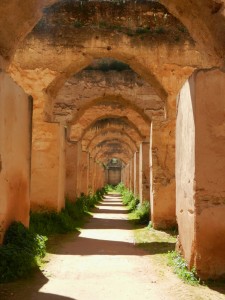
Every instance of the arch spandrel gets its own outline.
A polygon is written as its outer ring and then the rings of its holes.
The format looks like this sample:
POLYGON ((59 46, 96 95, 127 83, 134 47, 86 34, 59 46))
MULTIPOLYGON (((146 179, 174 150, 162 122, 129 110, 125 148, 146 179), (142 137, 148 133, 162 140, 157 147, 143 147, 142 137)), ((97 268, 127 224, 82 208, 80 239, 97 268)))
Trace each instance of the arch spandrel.
MULTIPOLYGON (((191 0, 162 0, 161 3, 187 27, 191 35, 200 47, 214 59, 214 65, 218 64, 223 65, 224 63, 224 39, 225 23, 223 11, 224 0, 219 1, 219 2, 211 0, 206 1, 204 0, 195 1, 191 0), (196 14, 199 18, 195 18, 196 14)), ((3 59, 1 64, 4 65, 4 62, 9 63, 19 43, 24 40, 27 35, 39 21, 43 14, 43 8, 52 5, 59 0, 32 0, 34 1, 24 0, 22 4, 15 0, 11 0, 6 3, 6 1, 0 2, 0 13, 2 17, 0 23, 2 29, 0 33, 1 48, 0 55, 3 59), (13 10, 14 13, 13 18, 14 22, 11 22, 9 16, 13 10)))

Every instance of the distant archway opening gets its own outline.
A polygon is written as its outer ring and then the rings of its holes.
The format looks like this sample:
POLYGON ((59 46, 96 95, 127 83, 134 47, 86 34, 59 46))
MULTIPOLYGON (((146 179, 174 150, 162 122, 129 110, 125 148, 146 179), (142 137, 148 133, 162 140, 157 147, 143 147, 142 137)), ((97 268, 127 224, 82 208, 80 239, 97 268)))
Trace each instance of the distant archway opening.
POLYGON ((122 162, 120 159, 116 158, 113 158, 109 160, 106 166, 106 169, 107 183, 111 185, 115 186, 121 182, 121 178, 122 162))

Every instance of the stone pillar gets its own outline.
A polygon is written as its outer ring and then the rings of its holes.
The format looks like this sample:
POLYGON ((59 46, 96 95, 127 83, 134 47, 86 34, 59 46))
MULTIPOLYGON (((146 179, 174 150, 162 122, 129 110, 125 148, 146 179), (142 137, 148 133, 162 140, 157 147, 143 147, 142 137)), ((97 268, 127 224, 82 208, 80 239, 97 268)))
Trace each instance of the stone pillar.
POLYGON ((139 192, 140 200, 141 202, 146 201, 150 201, 150 143, 148 142, 143 142, 140 144, 139 159, 139 192))
POLYGON ((151 145, 150 173, 151 181, 151 220, 154 228, 161 229, 165 229, 177 226, 176 219, 175 206, 176 202, 175 197, 175 120, 169 120, 164 122, 152 122, 151 145))
POLYGON ((66 170, 65 189, 65 196, 71 201, 75 201, 75 200, 77 196, 77 178, 78 158, 77 160, 78 152, 78 143, 76 142, 71 142, 67 141, 66 144, 66 153, 65 157, 66 163, 66 170))
POLYGON ((80 192, 86 194, 90 193, 89 192, 89 188, 88 190, 89 184, 89 152, 83 151, 81 153, 81 167, 78 171, 78 173, 80 177, 80 192))
POLYGON ((89 183, 88 189, 92 191, 94 191, 93 176, 94 178, 94 165, 95 163, 94 158, 90 156, 89 159, 89 174, 88 185, 89 183))
POLYGON ((31 210, 40 210, 45 209, 59 211, 64 207, 65 203, 65 127, 59 124, 40 122, 34 122, 32 150, 32 164, 31 187, 31 210))
POLYGON ((105 177, 104 175, 105 180, 104 181, 104 185, 107 185, 108 184, 109 176, 109 172, 108 168, 106 168, 104 169, 105 177))
POLYGON ((132 158, 129 163, 130 167, 129 182, 129 188, 133 193, 134 189, 134 162, 132 158))
POLYGON ((130 174, 130 166, 128 163, 125 167, 124 171, 124 175, 125 179, 124 183, 127 189, 128 188, 129 190, 130 180, 129 178, 130 174))
POLYGON ((198 274, 202 279, 221 277, 225 275, 225 241, 224 237, 225 229, 225 178, 224 174, 225 166, 225 157, 224 153, 225 145, 225 123, 224 119, 225 103, 225 73, 215 69, 208 71, 197 71, 185 84, 182 89, 178 98, 178 109, 176 133, 176 193, 177 205, 176 210, 179 229, 179 245, 182 252, 190 267, 195 266, 198 274))
POLYGON ((12 221, 21 221, 25 226, 29 226, 30 194, 30 172, 31 140, 31 131, 32 101, 24 92, 8 75, 1 71, 0 76, 0 243, 2 242, 3 236, 5 231, 12 221))
POLYGON ((134 192, 135 196, 139 196, 139 152, 135 152, 134 157, 134 192))

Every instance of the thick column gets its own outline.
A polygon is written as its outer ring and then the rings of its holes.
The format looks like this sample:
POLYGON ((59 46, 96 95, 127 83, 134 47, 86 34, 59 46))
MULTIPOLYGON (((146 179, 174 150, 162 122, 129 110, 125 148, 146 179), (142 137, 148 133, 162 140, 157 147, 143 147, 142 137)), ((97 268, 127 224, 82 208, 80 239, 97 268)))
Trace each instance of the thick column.
POLYGON ((109 176, 109 169, 107 168, 104 169, 105 176, 104 185, 107 185, 108 184, 109 176))
POLYGON ((80 170, 78 170, 80 185, 80 193, 88 194, 89 192, 89 152, 83 151, 81 153, 81 159, 80 170))
POLYGON ((89 171, 88 188, 90 191, 94 191, 93 176, 94 178, 94 165, 95 163, 93 157, 90 156, 89 159, 89 171))
POLYGON ((176 219, 175 206, 176 202, 175 197, 175 120, 167 121, 158 123, 154 122, 152 123, 151 144, 151 215, 151 220, 154 228, 163 229, 170 228, 176 226, 176 219))
POLYGON ((139 152, 135 152, 134 157, 134 192, 135 196, 139 196, 139 152))
POLYGON ((65 128, 61 125, 42 122, 34 122, 32 150, 32 164, 31 187, 31 210, 39 210, 46 209, 59 211, 65 206, 65 128))
POLYGON ((1 242, 5 231, 11 222, 15 220, 20 221, 27 227, 29 223, 30 195, 30 160, 31 138, 31 127, 32 103, 28 96, 24 93, 22 89, 16 85, 14 81, 7 75, 2 72, 0 75, 0 244, 1 242))
POLYGON ((76 142, 68 142, 67 140, 66 145, 65 158, 66 164, 65 162, 66 167, 66 171, 65 188, 65 196, 71 201, 75 201, 75 200, 77 196, 77 170, 78 158, 77 160, 78 152, 78 143, 76 142))
POLYGON ((224 153, 225 145, 225 124, 224 120, 225 102, 225 74, 216 69, 209 71, 200 71, 195 73, 189 81, 185 83, 178 99, 178 109, 176 135, 176 178, 177 216, 179 228, 179 245, 185 258, 191 267, 195 266, 198 274, 204 279, 220 277, 225 275, 225 241, 224 237, 225 229, 225 224, 224 220, 225 212, 225 178, 224 174, 225 166, 225 157, 224 153))
POLYGON ((130 164, 130 168, 129 181, 129 188, 133 193, 134 189, 134 162, 132 158, 129 163, 130 164))
POLYGON ((125 176, 124 181, 125 179, 124 183, 125 185, 129 190, 130 181, 130 177, 129 179, 130 175, 130 164, 128 164, 125 166, 124 173, 124 178, 125 176))
POLYGON ((140 144, 139 159, 139 190, 140 200, 141 202, 146 201, 150 201, 150 143, 148 142, 143 142, 140 144))

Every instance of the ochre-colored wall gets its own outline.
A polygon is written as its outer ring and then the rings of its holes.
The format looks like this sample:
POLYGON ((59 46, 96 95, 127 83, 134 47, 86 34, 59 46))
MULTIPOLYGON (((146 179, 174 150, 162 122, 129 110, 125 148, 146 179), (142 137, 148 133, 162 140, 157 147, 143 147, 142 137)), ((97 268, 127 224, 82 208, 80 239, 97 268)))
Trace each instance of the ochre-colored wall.
POLYGON ((178 110, 176 128, 176 212, 179 230, 179 241, 182 246, 183 254, 189 263, 193 254, 194 245, 195 215, 194 217, 195 177, 195 132, 194 109, 194 105, 192 97, 191 86, 194 84, 192 80, 188 80, 184 85, 178 98, 178 110))
POLYGON ((75 201, 75 199, 77 195, 77 162, 78 164, 77 157, 77 150, 78 144, 76 143, 66 142, 65 149, 66 149, 65 154, 66 173, 65 186, 65 196, 71 201, 75 201))
POLYGON ((108 174, 108 184, 115 185, 119 184, 121 181, 121 168, 109 168, 111 169, 107 170, 108 174))
POLYGON ((11 222, 15 220, 20 221, 25 225, 28 226, 29 222, 29 216, 30 202, 29 198, 30 194, 30 160, 31 126, 32 102, 20 87, 19 88, 9 76, 2 72, 0 75, 0 243, 1 241, 5 230, 11 222))
POLYGON ((34 210, 47 209, 59 211, 64 207, 65 185, 65 130, 63 126, 59 124, 43 123, 34 124, 35 129, 40 134, 36 134, 32 144, 32 162, 31 185, 31 209, 34 210))
POLYGON ((224 154, 225 144, 225 123, 224 119, 225 103, 224 99, 225 91, 225 73, 215 69, 208 71, 197 71, 189 81, 185 83, 178 100, 177 139, 176 167, 177 201, 177 216, 179 227, 179 236, 180 246, 191 267, 194 264, 198 273, 202 278, 214 278, 219 277, 225 274, 225 241, 224 237, 225 229, 225 224, 224 220, 225 212, 225 178, 224 174, 225 166, 225 158, 224 154))

